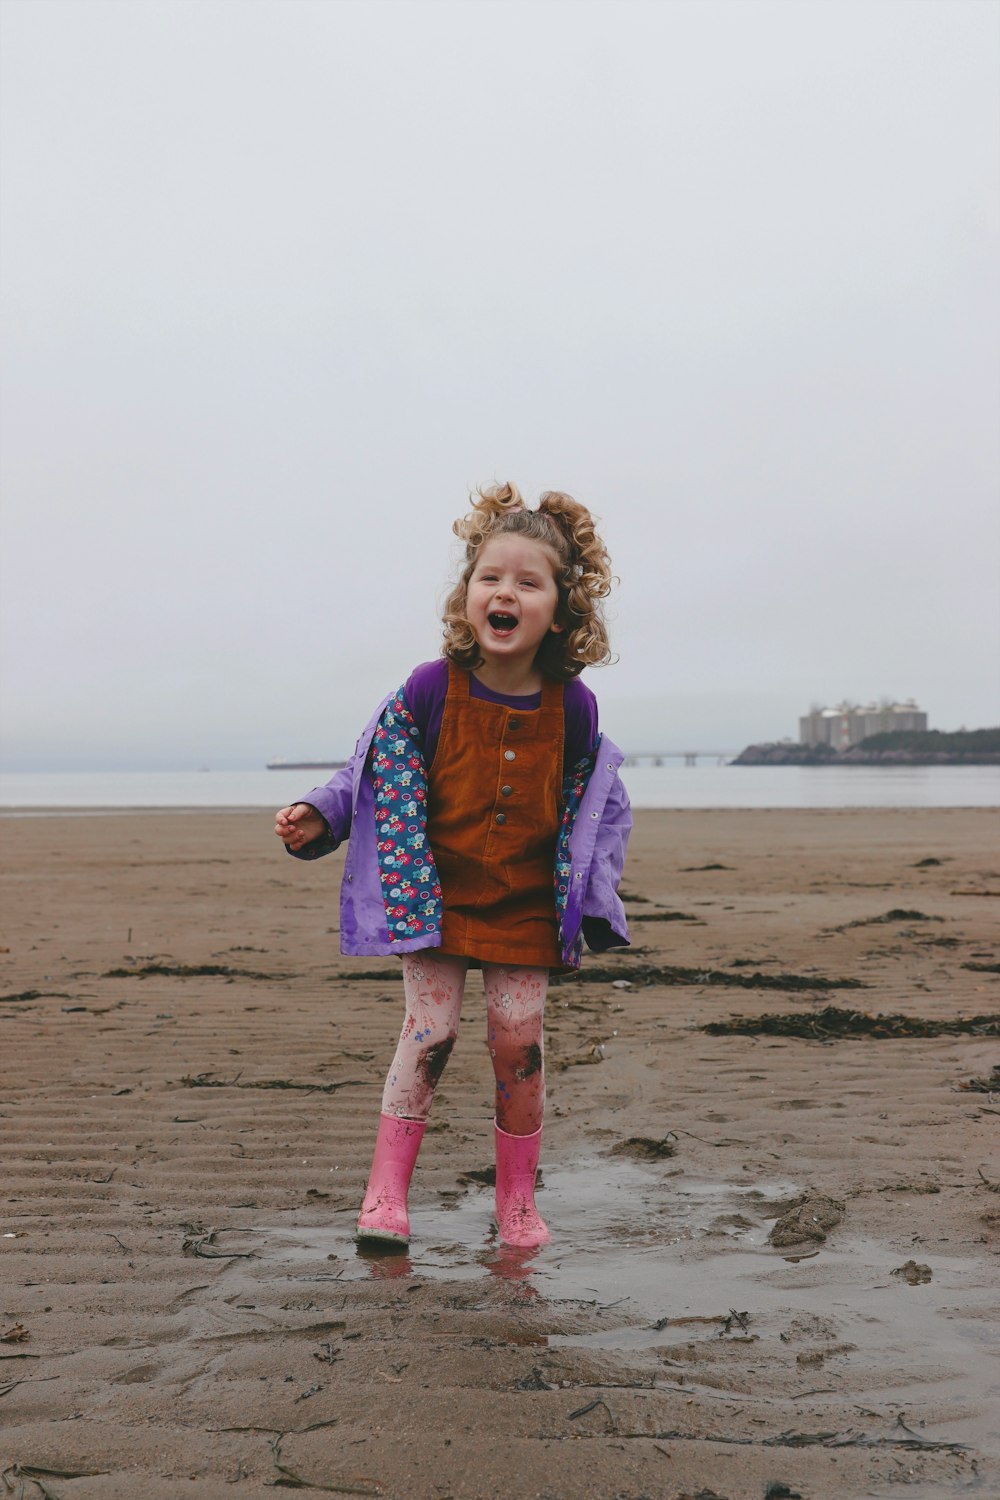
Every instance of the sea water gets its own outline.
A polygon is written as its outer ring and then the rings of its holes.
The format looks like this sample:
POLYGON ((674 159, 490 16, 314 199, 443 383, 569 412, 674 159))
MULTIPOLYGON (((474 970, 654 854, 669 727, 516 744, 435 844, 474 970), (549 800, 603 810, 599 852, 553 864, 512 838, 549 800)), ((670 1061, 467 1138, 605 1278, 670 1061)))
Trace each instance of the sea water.
MULTIPOLYGON (((852 766, 848 767, 748 766, 708 763, 689 766, 676 762, 658 766, 646 764, 622 767, 622 775, 635 808, 877 808, 1000 807, 1000 766, 852 766)), ((83 813, 100 809, 275 809, 303 797, 331 771, 258 770, 0 772, 0 811, 9 814, 51 811, 83 813)))

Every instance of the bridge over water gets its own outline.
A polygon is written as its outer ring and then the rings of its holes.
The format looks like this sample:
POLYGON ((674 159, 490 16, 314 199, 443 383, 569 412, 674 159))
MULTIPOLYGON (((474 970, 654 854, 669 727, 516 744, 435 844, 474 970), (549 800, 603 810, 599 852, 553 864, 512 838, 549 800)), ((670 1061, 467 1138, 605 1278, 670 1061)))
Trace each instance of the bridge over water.
POLYGON ((713 760, 718 764, 724 764, 739 754, 738 750, 717 750, 695 749, 694 750, 654 751, 628 751, 625 756, 625 766, 645 764, 659 766, 670 760, 683 761, 685 765, 696 766, 699 760, 713 760))

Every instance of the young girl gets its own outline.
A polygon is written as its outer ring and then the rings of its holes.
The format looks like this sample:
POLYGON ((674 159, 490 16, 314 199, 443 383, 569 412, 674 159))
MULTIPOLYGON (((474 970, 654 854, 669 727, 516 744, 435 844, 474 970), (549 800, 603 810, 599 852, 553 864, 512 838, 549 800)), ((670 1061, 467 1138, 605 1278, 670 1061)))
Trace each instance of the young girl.
POLYGON ((596 699, 578 677, 584 666, 610 659, 601 606, 612 584, 608 556, 588 511, 566 494, 550 492, 529 512, 513 484, 479 490, 470 514, 453 526, 465 544, 465 567, 445 606, 443 658, 422 665, 377 708, 350 761, 330 782, 277 814, 275 831, 291 854, 310 859, 329 853, 350 833, 341 894, 341 951, 349 955, 401 955, 406 1017, 385 1086, 371 1174, 358 1222, 358 1239, 408 1245, 407 1192, 437 1083, 456 1040, 467 970, 483 968, 488 1044, 495 1074, 496 1218, 502 1240, 516 1246, 536 1246, 550 1237, 533 1201, 544 1107, 543 1016, 549 971, 578 968, 584 940, 597 952, 629 942, 618 888, 632 818, 618 771, 623 755, 598 729, 596 699))

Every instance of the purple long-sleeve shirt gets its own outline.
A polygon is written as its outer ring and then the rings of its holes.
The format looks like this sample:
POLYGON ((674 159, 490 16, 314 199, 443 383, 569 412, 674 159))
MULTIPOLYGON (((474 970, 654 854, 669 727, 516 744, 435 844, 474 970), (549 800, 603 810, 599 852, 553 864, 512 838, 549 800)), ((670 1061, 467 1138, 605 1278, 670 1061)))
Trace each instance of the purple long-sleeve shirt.
MULTIPOLYGON (((417 666, 406 681, 404 690, 408 704, 420 731, 426 768, 430 769, 437 747, 448 688, 448 661, 443 657, 417 666)), ((578 677, 566 682, 564 689, 564 770, 569 770, 593 749, 599 734, 597 700, 592 691, 578 677)), ((518 696, 497 693, 485 686, 472 674, 470 685, 471 697, 527 712, 541 707, 541 693, 518 696)))

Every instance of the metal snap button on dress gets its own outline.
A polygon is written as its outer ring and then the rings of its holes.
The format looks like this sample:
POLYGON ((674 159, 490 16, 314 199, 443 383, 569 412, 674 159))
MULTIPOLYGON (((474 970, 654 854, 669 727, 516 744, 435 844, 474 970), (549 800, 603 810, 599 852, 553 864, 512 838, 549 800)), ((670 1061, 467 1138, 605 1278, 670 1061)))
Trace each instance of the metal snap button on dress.
POLYGON ((510 761, 514 761, 516 758, 516 753, 511 750, 504 751, 504 756, 505 760, 510 761))
POLYGON ((506 820, 506 816, 502 813, 498 813, 495 820, 497 824, 505 824, 506 820))
POLYGON ((512 787, 508 785, 501 786, 501 794, 505 797, 509 797, 512 793, 512 787))

